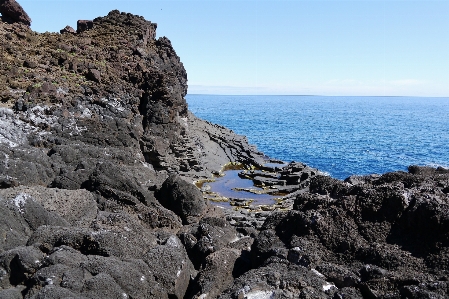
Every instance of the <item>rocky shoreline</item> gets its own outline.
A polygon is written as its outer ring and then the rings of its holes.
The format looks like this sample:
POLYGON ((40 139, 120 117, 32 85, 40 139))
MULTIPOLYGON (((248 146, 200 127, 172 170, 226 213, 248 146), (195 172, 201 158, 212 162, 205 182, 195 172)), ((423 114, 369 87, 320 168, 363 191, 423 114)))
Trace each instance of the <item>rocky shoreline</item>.
POLYGON ((31 20, 14 0, 2 0, 0 4, 0 58, 0 294, 0 298, 202 298, 447 298, 449 293, 449 170, 410 166, 408 171, 366 176, 352 176, 343 181, 331 178, 301 163, 270 166, 273 161, 248 143, 246 139, 221 126, 199 119, 189 112, 184 98, 187 92, 187 73, 167 37, 156 38, 157 25, 135 15, 113 11, 92 21, 79 20, 77 31, 68 26, 59 33, 35 33, 29 27, 31 20), (280 200, 275 205, 259 205, 251 201, 227 199, 233 204, 227 210, 212 203, 210 191, 196 187, 222 173, 225 165, 241 168, 239 177, 252 180, 258 193, 280 195, 280 200))

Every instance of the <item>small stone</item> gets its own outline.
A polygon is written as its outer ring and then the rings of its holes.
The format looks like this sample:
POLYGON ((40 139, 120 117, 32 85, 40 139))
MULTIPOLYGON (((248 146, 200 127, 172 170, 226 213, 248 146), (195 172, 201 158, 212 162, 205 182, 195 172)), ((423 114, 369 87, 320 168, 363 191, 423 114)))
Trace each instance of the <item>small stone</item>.
POLYGON ((37 63, 33 61, 29 60, 25 60, 23 64, 23 66, 29 68, 33 68, 33 69, 37 67, 37 63))
POLYGON ((75 34, 76 33, 75 29, 68 25, 67 26, 60 30, 61 35, 62 34, 67 33, 75 34))
POLYGON ((100 83, 101 81, 101 74, 98 70, 94 69, 89 69, 89 71, 87 75, 86 74, 86 78, 92 81, 94 81, 100 83))

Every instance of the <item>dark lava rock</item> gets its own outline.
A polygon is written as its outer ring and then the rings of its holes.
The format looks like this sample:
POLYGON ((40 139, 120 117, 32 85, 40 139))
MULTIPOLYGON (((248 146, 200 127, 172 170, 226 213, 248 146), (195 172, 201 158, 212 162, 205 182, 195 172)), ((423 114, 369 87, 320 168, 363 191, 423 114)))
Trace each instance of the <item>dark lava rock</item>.
POLYGON ((159 191, 156 193, 156 197, 161 204, 166 208, 173 211, 182 218, 184 224, 189 224, 198 221, 198 218, 202 216, 206 209, 208 202, 204 200, 203 196, 199 189, 192 184, 187 182, 177 175, 171 175, 163 184, 159 191))
POLYGON ((60 30, 61 35, 62 34, 67 33, 75 34, 76 33, 75 29, 68 25, 67 26, 60 30))
POLYGON ((31 24, 31 19, 21 6, 14 0, 1 0, 0 3, 0 12, 2 16, 2 20, 4 21, 11 22, 17 22, 22 23, 28 26, 32 25, 31 24))
POLYGON ((78 20, 77 23, 77 33, 81 33, 82 32, 93 28, 94 24, 92 20, 78 20))
POLYGON ((99 71, 95 69, 89 69, 89 70, 86 76, 87 79, 94 81, 98 83, 102 82, 101 81, 101 75, 99 71))
POLYGON ((200 220, 200 222, 185 226, 180 230, 178 231, 178 235, 186 248, 188 254, 196 269, 198 269, 204 263, 204 259, 210 254, 226 247, 229 247, 232 242, 238 240, 236 230, 229 222, 222 218, 210 217, 205 217, 200 220))
POLYGON ((240 250, 226 248, 215 252, 206 257, 205 264, 199 273, 192 288, 194 293, 193 298, 201 298, 201 296, 208 298, 215 298, 219 295, 233 283, 236 263, 238 264, 238 260, 241 254, 240 250))
POLYGON ((449 200, 443 190, 449 177, 444 171, 426 168, 422 169, 412 167, 413 173, 398 172, 345 183, 328 177, 318 176, 311 179, 310 192, 298 195, 295 200, 294 211, 273 213, 267 217, 261 231, 253 243, 251 253, 254 268, 267 265, 276 261, 288 264, 294 264, 311 268, 329 283, 334 284, 340 290, 327 294, 336 298, 355 298, 393 298, 400 297, 415 298, 448 296, 445 281, 447 265, 445 261, 447 256, 447 204, 449 200), (435 289, 428 289, 429 281, 435 281, 435 289))
POLYGON ((304 267, 280 262, 274 262, 258 268, 251 270, 234 280, 233 285, 225 291, 218 298, 224 299, 225 298, 332 298, 330 292, 333 292, 334 288, 320 276, 304 267))

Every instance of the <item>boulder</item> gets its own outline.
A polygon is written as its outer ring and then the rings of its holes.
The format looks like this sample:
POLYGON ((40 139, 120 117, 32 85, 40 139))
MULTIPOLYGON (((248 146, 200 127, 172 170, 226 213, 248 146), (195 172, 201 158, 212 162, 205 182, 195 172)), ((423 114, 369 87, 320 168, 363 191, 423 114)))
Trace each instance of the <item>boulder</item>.
POLYGON ((194 298, 216 298, 227 288, 232 284, 234 277, 233 278, 235 264, 240 255, 240 250, 226 248, 221 250, 220 250, 213 253, 208 256, 205 261, 205 265, 199 273, 194 286, 195 292, 194 298))
POLYGON ((7 286, 6 282, 8 282, 12 285, 15 286, 25 282, 28 279, 41 267, 44 262, 44 255, 41 251, 34 247, 30 246, 22 246, 14 248, 8 251, 3 252, 0 256, 0 265, 4 270, 4 274, 1 280, 2 287, 7 286))
POLYGON ((96 69, 89 69, 88 74, 87 72, 86 78, 92 81, 99 83, 101 82, 101 73, 96 69))
POLYGON ((14 0, 0 0, 0 12, 2 16, 2 20, 5 21, 15 23, 22 23, 28 26, 32 25, 31 24, 31 19, 19 3, 14 0))
POLYGON ((61 35, 62 34, 67 33, 75 34, 76 33, 75 28, 74 30, 71 26, 67 25, 67 26, 60 30, 61 35))
MULTIPOLYGON (((48 188, 40 186, 29 187, 25 186, 21 186, 17 187, 0 190, 0 196, 8 200, 18 202, 22 200, 30 199, 41 205, 48 212, 56 214, 72 225, 77 226, 89 226, 97 215, 97 205, 93 194, 88 191, 83 189, 75 190, 68 190, 53 188, 48 188)), ((34 211, 37 212, 39 208, 35 206, 34 211)), ((56 225, 60 225, 64 222, 60 222, 56 225)), ((46 222, 45 224, 50 224, 50 222, 46 222)))
POLYGON ((77 23, 77 33, 81 33, 82 32, 93 28, 93 21, 91 20, 78 20, 77 23))
POLYGON ((13 287, 11 288, 5 289, 1 289, 0 292, 0 298, 5 299, 23 299, 22 292, 24 289, 24 287, 13 287))
POLYGON ((280 262, 274 262, 261 267, 249 271, 234 280, 233 285, 223 292, 218 298, 222 299, 245 298, 331 298, 336 289, 331 283, 327 282, 323 276, 302 266, 287 264, 280 262))
POLYGON ((199 269, 202 264, 204 264, 205 258, 210 254, 226 247, 229 247, 231 243, 238 240, 235 228, 227 221, 225 219, 213 217, 206 217, 201 219, 199 223, 184 226, 179 230, 178 235, 182 242, 186 248, 188 254, 196 269, 199 269))
POLYGON ((208 203, 204 198, 200 190, 194 185, 185 181, 179 175, 173 174, 169 176, 155 195, 158 201, 166 208, 173 211, 179 216, 180 216, 184 224, 188 224, 197 222, 199 217, 201 217, 206 210, 208 203))
POLYGON ((169 298, 175 298, 180 299, 184 297, 190 282, 191 277, 194 276, 194 268, 181 241, 176 236, 172 235, 163 234, 159 236, 159 244, 149 250, 143 258, 156 280, 165 291, 169 298))

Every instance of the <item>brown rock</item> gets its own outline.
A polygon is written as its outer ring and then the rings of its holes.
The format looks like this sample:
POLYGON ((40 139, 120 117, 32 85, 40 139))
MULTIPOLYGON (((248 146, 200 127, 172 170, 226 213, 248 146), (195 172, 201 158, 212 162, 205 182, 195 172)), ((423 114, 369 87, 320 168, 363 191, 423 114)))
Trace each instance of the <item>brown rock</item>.
POLYGON ((23 64, 23 66, 29 68, 33 68, 33 69, 37 67, 37 63, 35 61, 29 60, 25 60, 23 64))
POLYGON ((0 0, 0 12, 2 16, 3 21, 5 21, 13 23, 22 23, 29 26, 31 25, 31 19, 21 6, 14 0, 0 0))
POLYGON ((81 33, 82 32, 93 28, 93 21, 91 20, 78 20, 77 23, 77 33, 81 33))
POLYGON ((90 80, 92 81, 99 82, 97 83, 101 82, 101 75, 99 71, 95 69, 89 69, 89 71, 86 77, 90 80))
POLYGON ((75 34, 76 32, 71 26, 67 25, 67 26, 60 30, 61 35, 62 34, 66 33, 70 33, 75 34))

